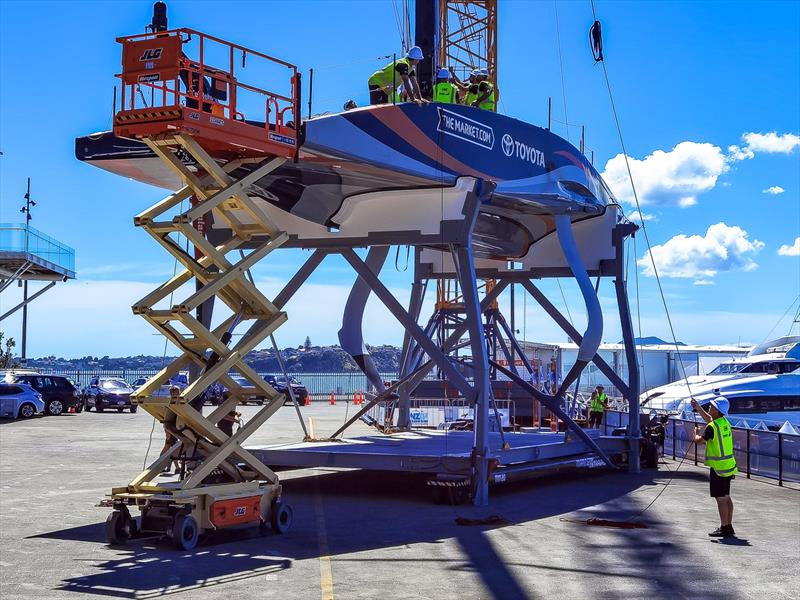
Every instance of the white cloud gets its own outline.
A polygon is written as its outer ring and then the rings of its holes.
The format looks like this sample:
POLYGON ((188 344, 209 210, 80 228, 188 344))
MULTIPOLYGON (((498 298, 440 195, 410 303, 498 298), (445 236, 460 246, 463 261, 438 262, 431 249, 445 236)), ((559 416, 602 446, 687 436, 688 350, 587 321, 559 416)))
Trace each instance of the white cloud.
POLYGON ((694 281, 693 285, 698 286, 705 286, 714 285, 716 284, 712 281, 707 279, 701 279, 694 281))
POLYGON ((631 221, 635 223, 657 221, 658 219, 655 214, 645 213, 641 213, 638 211, 634 211, 627 215, 627 218, 631 221))
MULTIPOLYGON (((681 234, 672 238, 662 245, 652 247, 652 257, 661 276, 677 278, 691 278, 699 281, 710 280, 719 272, 739 269, 748 271, 757 267, 751 256, 764 247, 764 243, 758 240, 750 240, 746 231, 737 226, 729 226, 722 221, 709 227, 705 235, 690 235, 681 234)), ((638 262, 647 276, 653 276, 654 272, 650 256, 646 253, 638 262)))
POLYGON ((772 186, 768 188, 767 188, 762 191, 762 193, 774 195, 778 195, 783 193, 785 192, 784 188, 783 188, 779 186, 772 186))
MULTIPOLYGON (((652 205, 688 207, 697 203, 697 196, 714 188, 719 177, 729 169, 728 162, 721 148, 712 144, 683 141, 668 152, 657 150, 643 159, 628 158, 641 205, 652 205)), ((634 202, 623 154, 619 154, 608 161, 602 176, 618 199, 629 204, 634 202)))
POLYGON ((795 148, 800 147, 800 135, 790 133, 780 134, 776 132, 761 133, 749 132, 742 135, 743 146, 733 145, 729 147, 729 158, 733 161, 739 160, 752 159, 756 153, 765 153, 772 154, 779 153, 788 154, 792 152, 795 148))
POLYGON ((781 245, 777 253, 782 256, 800 256, 800 237, 796 237, 792 245, 781 245))

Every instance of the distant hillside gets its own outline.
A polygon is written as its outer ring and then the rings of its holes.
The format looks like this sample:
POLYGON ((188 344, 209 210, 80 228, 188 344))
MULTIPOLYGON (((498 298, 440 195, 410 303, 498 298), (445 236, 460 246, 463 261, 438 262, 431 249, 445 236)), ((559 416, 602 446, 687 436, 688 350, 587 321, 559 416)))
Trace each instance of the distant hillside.
MULTIPOLYGON (((27 366, 33 368, 64 370, 157 370, 174 358, 158 356, 139 355, 131 357, 97 357, 89 356, 73 359, 58 358, 54 356, 32 359, 28 359, 27 366)), ((286 348, 281 351, 281 356, 288 371, 297 372, 330 372, 357 371, 358 367, 349 355, 338 345, 332 346, 315 346, 295 348, 286 348)), ((399 368, 400 349, 389 345, 367 346, 380 372, 396 372, 399 368)), ((246 358, 246 362, 258 372, 277 373, 281 371, 275 352, 271 349, 251 351, 246 358)))
MULTIPOLYGON (((682 342, 677 342, 675 343, 666 341, 654 336, 647 336, 649 337, 634 338, 634 343, 637 345, 672 345, 685 346, 686 344, 682 342)), ((619 344, 623 344, 624 342, 620 340, 619 344)))

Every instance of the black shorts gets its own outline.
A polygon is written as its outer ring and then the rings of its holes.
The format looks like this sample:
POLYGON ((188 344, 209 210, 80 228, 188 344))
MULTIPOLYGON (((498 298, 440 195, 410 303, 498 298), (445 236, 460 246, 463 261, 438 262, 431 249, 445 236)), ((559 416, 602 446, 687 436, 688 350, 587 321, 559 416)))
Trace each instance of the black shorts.
POLYGON ((712 467, 710 470, 710 496, 714 498, 718 498, 730 495, 730 488, 731 482, 736 476, 724 477, 719 476, 712 467))
POLYGON ((386 104, 389 102, 389 98, 385 91, 376 85, 369 85, 370 104, 373 105, 386 104))
POLYGON ((604 415, 604 412, 600 411, 590 411, 588 421, 589 426, 597 425, 599 427, 602 423, 604 415))

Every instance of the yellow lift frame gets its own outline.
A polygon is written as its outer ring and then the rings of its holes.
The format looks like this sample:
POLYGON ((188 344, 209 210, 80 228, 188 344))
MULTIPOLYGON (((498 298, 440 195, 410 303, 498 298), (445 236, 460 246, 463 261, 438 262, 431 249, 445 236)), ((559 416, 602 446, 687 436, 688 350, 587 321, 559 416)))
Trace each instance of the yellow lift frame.
POLYGON ((179 132, 173 136, 141 139, 183 180, 185 186, 135 217, 133 222, 148 233, 183 265, 183 270, 133 305, 133 312, 143 317, 180 349, 182 354, 133 393, 131 400, 156 418, 178 441, 125 487, 112 488, 111 499, 115 509, 107 519, 106 532, 109 543, 120 543, 140 532, 160 531, 172 537, 179 549, 193 549, 201 533, 221 527, 271 524, 274 530, 283 534, 291 523, 292 509, 281 501, 281 487, 277 474, 242 447, 245 440, 276 412, 285 399, 242 360, 247 354, 285 322, 287 317, 245 277, 250 268, 289 239, 244 192, 247 186, 279 167, 288 159, 279 157, 262 160, 255 158, 234 160, 221 167, 192 136, 179 132), (245 398, 255 392, 268 398, 263 408, 231 437, 219 428, 219 422, 245 398), (207 328, 191 312, 213 296, 222 300, 234 314, 213 329, 207 328), (211 212, 230 227, 231 237, 215 247, 192 225, 195 219, 211 212), (229 388, 231 395, 207 417, 190 403, 218 380, 229 388), (191 461, 194 467, 178 482, 160 482, 154 480, 168 467, 181 447, 194 449, 191 461), (191 364, 196 365, 204 372, 179 394, 159 395, 163 383, 191 364), (165 309, 154 308, 194 279, 201 285, 188 298, 165 309), (251 241, 255 234, 267 240, 235 263, 225 256, 251 241), (220 338, 234 325, 250 324, 240 339, 229 348, 220 338), (207 174, 198 176, 172 152, 178 148, 193 158, 207 174), (173 236, 184 235, 202 255, 199 259, 191 256, 173 236), (258 164, 248 175, 237 180, 229 174, 245 162, 258 164), (197 203, 170 219, 164 217, 193 196, 197 203), (237 370, 254 387, 243 387, 229 376, 230 370, 237 370), (134 504, 142 510, 142 523, 138 526, 127 509, 134 504), (208 353, 219 357, 209 369, 208 353), (250 217, 245 224, 240 218, 244 211, 250 217))

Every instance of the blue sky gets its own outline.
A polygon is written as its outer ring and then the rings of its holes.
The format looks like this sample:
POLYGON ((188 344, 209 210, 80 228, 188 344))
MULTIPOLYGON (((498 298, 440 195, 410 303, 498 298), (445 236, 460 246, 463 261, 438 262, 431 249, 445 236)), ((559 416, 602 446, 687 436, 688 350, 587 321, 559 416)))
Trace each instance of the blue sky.
MULTIPOLYGON (((800 79, 800 2, 614 2, 596 1, 604 32, 606 61, 652 244, 679 339, 697 343, 759 342, 800 293, 800 79)), ((58 355, 161 353, 164 345, 144 321, 130 315, 130 304, 172 273, 173 261, 131 222, 133 214, 164 196, 162 191, 77 163, 73 153, 73 138, 110 127, 112 90, 121 59, 115 36, 140 32, 149 19, 151 2, 3 2, 0 13, 0 221, 18 221, 26 175, 33 178, 34 226, 76 248, 78 280, 56 287, 31 306, 29 356, 58 355)), ((629 213, 633 210, 601 68, 593 65, 586 38, 592 19, 589 2, 519 2, 501 0, 499 10, 500 111, 542 126, 546 121, 548 96, 553 97, 554 119, 574 123, 572 129, 555 122, 553 130, 577 143, 579 126, 585 124, 588 150, 629 213), (556 7, 560 26, 564 92, 556 36, 556 7)), ((170 25, 192 27, 286 59, 304 70, 315 68, 314 111, 337 110, 348 97, 367 104, 366 79, 400 44, 390 2, 169 2, 170 25)), ((309 334, 315 343, 334 343, 339 325, 335 302, 342 304, 354 276, 341 262, 332 261, 288 308, 290 322, 277 333, 280 345, 297 345, 309 334)), ((670 338, 655 283, 645 259, 639 266, 643 334, 670 338)), ((303 259, 300 251, 281 251, 257 269, 256 276, 269 291, 303 259)), ((565 339, 530 302, 516 316, 526 338, 546 341, 565 339)), ((401 333, 377 304, 370 305, 365 331, 368 343, 400 343, 401 333)), ((402 300, 407 294, 410 273, 397 271, 392 260, 383 277, 402 300)), ((576 324, 583 322, 577 287, 565 280, 564 295, 576 324)), ((617 342, 620 331, 609 311, 604 340, 617 342)), ((9 319, 1 325, 9 335, 19 338, 19 319, 9 319)), ((0 309, 18 301, 16 287, 0 297, 0 309)), ((553 282, 543 285, 559 307, 565 304, 553 282)), ((600 288, 605 306, 611 307, 611 284, 600 288)), ((638 260, 646 257, 642 235, 637 237, 638 260)), ((774 333, 785 333, 791 320, 783 319, 774 333)))

